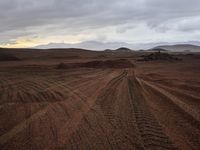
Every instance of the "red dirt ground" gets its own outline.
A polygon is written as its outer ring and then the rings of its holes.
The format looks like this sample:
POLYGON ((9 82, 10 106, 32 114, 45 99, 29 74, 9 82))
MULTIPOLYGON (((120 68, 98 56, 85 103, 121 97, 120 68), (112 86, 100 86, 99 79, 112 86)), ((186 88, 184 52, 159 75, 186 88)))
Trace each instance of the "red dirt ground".
MULTIPOLYGON (((200 69, 199 71, 200 60, 184 57, 183 61, 171 62, 167 61, 145 62, 137 62, 135 58, 128 58, 124 57, 125 61, 135 65, 131 68, 124 66, 118 67, 119 58, 97 58, 96 55, 92 58, 77 58, 69 59, 64 58, 56 59, 49 58, 43 59, 25 59, 18 62, 0 62, 0 149, 5 150, 24 150, 31 149, 35 150, 74 149, 103 149, 125 149, 148 150, 171 150, 175 149, 190 150, 198 150, 200 146, 200 69), (61 62, 73 64, 78 63, 90 66, 91 61, 93 67, 78 67, 66 69, 56 69, 56 66, 61 62), (104 67, 107 62, 112 62, 112 67, 104 67), (94 66, 94 60, 99 64, 94 66)), ((18 56, 26 56, 21 54, 18 56)))

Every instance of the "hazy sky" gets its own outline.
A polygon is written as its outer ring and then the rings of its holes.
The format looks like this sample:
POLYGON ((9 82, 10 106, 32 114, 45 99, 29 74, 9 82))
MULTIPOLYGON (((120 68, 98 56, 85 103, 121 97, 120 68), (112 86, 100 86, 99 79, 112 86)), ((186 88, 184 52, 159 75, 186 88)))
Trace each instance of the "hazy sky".
POLYGON ((46 44, 52 42, 56 42, 75 43, 85 41, 117 42, 141 43, 158 42, 171 42, 192 41, 196 41, 200 39, 200 0, 0 0, 0 47, 31 47, 42 44, 46 44))

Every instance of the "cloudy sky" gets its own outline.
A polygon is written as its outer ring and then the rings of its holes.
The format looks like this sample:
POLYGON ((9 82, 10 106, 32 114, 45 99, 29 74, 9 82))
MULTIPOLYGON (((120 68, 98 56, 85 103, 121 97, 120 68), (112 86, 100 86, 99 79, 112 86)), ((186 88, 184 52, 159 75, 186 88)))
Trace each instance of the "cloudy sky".
POLYGON ((200 39, 200 0, 0 0, 0 47, 32 47, 43 44, 47 44, 52 42, 57 43, 76 43, 86 41, 115 42, 140 43, 163 42, 174 42, 197 41, 200 39))

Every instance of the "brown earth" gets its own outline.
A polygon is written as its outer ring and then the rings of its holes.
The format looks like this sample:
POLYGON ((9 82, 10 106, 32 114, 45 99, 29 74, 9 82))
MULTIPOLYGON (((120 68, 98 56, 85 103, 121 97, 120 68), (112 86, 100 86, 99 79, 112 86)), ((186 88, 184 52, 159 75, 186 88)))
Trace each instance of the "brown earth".
POLYGON ((64 64, 66 63, 61 63, 56 66, 57 69, 62 69, 79 68, 83 67, 86 68, 123 68, 121 69, 126 68, 133 68, 134 66, 129 60, 123 59, 118 59, 114 60, 104 60, 106 61, 100 60, 79 63, 70 63, 64 64))
POLYGON ((24 60, 15 63, 5 62, 0 62, 0 149, 5 150, 24 150, 31 149, 35 150, 78 149, 85 150, 104 149, 114 149, 159 150, 171 149, 194 150, 198 150, 200 146, 200 72, 199 68, 200 60, 189 56, 182 57, 183 61, 171 62, 164 62, 160 61, 152 62, 137 62, 137 57, 127 58, 127 56, 132 56, 132 53, 122 57, 120 54, 114 56, 103 54, 107 57, 99 58, 95 57, 102 54, 93 55, 89 58, 74 53, 69 55, 76 56, 72 58, 66 57, 52 58, 51 54, 47 55, 46 59, 30 59, 22 53, 18 53, 18 56, 23 56, 24 60), (93 67, 77 67, 65 69, 56 69, 56 65, 63 61, 66 64, 86 64, 93 67), (134 68, 125 66, 115 67, 124 62, 134 64, 134 68), (111 63, 111 67, 104 67, 111 63), (119 57, 125 58, 119 61, 119 57))
POLYGON ((160 52, 156 52, 146 55, 141 56, 144 58, 138 60, 141 61, 154 61, 159 60, 172 61, 176 61, 180 60, 178 61, 182 60, 178 58, 173 56, 174 55, 169 54, 165 52, 162 52, 158 51, 160 52))
POLYGON ((19 61, 20 59, 13 55, 8 53, 2 52, 0 52, 0 61, 19 61))

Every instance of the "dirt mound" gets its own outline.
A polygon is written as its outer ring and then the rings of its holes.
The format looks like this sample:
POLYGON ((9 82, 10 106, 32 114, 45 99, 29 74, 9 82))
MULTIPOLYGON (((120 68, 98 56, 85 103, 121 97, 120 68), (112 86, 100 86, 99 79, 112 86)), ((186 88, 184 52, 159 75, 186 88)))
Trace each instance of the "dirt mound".
POLYGON ((21 60, 15 56, 12 55, 12 54, 0 52, 0 61, 16 61, 21 60))
POLYGON ((124 47, 122 47, 115 50, 117 52, 132 52, 132 50, 128 48, 124 47))
MULTIPOLYGON (((59 63, 56 67, 56 69, 67 69, 74 68, 75 66, 75 64, 69 63, 70 64, 63 63, 59 63)), ((76 67, 76 68, 77 68, 78 67, 76 67)))
POLYGON ((152 54, 141 56, 144 58, 139 61, 146 61, 161 60, 166 60, 170 61, 179 60, 181 59, 177 58, 174 56, 167 53, 156 52, 154 53, 150 53, 152 54))
POLYGON ((107 58, 107 56, 103 54, 102 55, 98 55, 97 58, 107 58))
POLYGON ((67 64, 61 63, 55 68, 59 69, 63 69, 76 68, 82 67, 91 68, 131 68, 135 66, 129 61, 125 59, 117 59, 119 60, 114 60, 98 61, 92 61, 84 63, 71 63, 67 64))
POLYGON ((117 59, 119 60, 114 60, 98 61, 94 61, 88 62, 82 65, 85 67, 94 68, 130 68, 135 66, 129 61, 125 59, 117 59))

